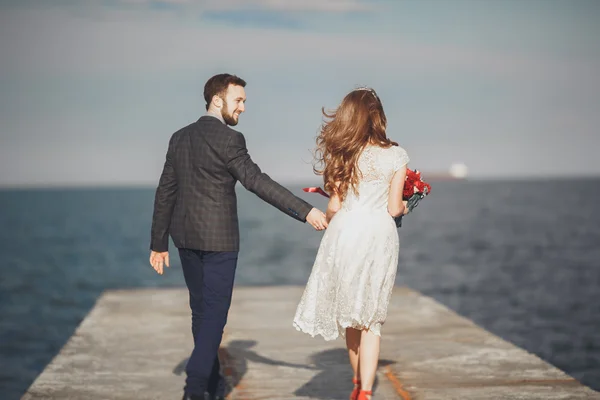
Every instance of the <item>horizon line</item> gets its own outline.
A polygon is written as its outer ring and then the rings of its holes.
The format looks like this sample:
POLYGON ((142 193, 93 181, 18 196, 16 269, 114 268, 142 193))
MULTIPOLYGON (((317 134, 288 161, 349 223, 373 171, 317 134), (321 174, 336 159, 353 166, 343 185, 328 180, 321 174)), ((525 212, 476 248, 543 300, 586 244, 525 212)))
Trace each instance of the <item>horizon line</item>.
MULTIPOLYGON (((0 191, 17 190, 85 190, 108 189, 156 189, 159 183, 147 183, 133 182, 115 183, 101 182, 88 184, 84 183, 52 183, 46 184, 40 183, 0 184, 0 191)), ((535 180, 540 181, 578 179, 600 179, 600 173, 589 173, 587 174, 551 175, 501 176, 497 175, 483 176, 474 176, 462 178, 456 178, 449 176, 443 176, 432 174, 435 177, 430 182, 480 182, 521 181, 531 181, 535 180)), ((315 181, 295 180, 274 180, 282 186, 297 186, 314 185, 315 181)), ((424 173, 425 180, 428 180, 424 173)))

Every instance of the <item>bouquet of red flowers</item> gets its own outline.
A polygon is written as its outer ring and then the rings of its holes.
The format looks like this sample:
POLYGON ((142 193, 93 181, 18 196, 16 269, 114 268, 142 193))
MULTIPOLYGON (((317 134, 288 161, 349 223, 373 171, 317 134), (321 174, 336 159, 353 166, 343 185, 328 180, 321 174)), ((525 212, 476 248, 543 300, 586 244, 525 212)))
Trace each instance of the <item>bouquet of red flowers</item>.
MULTIPOLYGON (((421 171, 408 169, 403 190, 403 201, 407 201, 406 205, 409 213, 415 208, 421 200, 431 192, 431 185, 422 180, 421 171)), ((329 194, 319 187, 302 188, 305 192, 318 193, 329 198, 329 194)), ((397 227, 401 227, 403 214, 394 218, 397 227)))
MULTIPOLYGON (((415 208, 421 200, 431 192, 431 185, 422 180, 421 171, 408 169, 403 190, 403 201, 407 201, 406 208, 407 206, 409 214, 415 208)), ((395 218, 396 226, 401 227, 403 214, 395 218)))

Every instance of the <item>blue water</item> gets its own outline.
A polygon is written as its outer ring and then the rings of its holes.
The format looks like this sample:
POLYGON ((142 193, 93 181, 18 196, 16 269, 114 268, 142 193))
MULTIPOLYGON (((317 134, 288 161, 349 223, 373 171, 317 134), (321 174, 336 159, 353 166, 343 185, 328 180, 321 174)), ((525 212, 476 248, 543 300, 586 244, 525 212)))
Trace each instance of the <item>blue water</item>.
MULTIPOLYGON (((401 246, 397 284, 406 285, 433 297, 492 332, 532 352, 595 389, 600 391, 600 211, 600 179, 502 182, 442 182, 434 184, 432 195, 423 201, 400 230, 401 246)), ((2 399, 18 399, 66 342, 103 290, 116 288, 184 286, 179 261, 173 251, 173 267, 160 277, 147 265, 149 233, 153 201, 153 189, 84 189, 78 190, 0 190, 0 257, 0 392, 2 399)), ((240 187, 239 200, 242 246, 236 281, 238 285, 305 284, 322 234, 287 217, 240 187)), ((300 187, 289 187, 304 198, 323 208, 326 202, 317 195, 301 193, 300 187)))

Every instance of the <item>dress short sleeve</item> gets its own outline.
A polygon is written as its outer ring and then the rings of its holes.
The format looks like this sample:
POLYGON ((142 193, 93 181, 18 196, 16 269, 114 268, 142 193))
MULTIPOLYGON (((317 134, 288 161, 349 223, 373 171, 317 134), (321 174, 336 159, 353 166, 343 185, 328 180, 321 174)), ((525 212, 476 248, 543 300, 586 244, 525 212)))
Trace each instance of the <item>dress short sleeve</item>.
POLYGON ((394 154, 393 169, 394 173, 404 166, 407 165, 410 160, 407 153, 403 148, 398 146, 394 146, 393 148, 394 150, 394 154))

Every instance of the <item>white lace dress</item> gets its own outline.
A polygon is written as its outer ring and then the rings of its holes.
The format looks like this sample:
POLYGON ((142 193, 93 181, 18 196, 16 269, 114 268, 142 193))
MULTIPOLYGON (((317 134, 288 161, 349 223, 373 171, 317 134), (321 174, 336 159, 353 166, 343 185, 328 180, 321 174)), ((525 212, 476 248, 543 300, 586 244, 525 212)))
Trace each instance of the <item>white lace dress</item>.
POLYGON ((387 209, 390 183, 394 173, 409 161, 406 151, 396 146, 385 149, 377 146, 367 146, 359 157, 358 164, 362 177, 358 185, 358 195, 350 189, 340 209, 332 219, 322 239, 308 282, 297 309, 293 324, 297 329, 313 336, 322 335, 325 340, 334 340, 340 335, 345 338, 345 328, 350 327, 361 329, 367 328, 378 336, 387 314, 387 309, 394 284, 397 268, 399 244, 397 228, 387 209))

